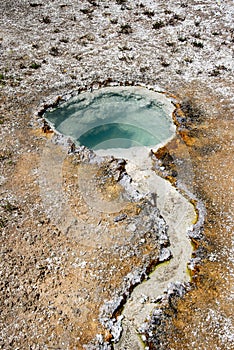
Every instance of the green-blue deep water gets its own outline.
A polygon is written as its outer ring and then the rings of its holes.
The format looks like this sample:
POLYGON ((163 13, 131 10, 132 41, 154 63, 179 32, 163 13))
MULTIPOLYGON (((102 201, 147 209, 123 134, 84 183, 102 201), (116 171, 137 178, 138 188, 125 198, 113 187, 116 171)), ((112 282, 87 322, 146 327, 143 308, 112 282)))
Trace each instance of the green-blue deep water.
POLYGON ((95 150, 115 148, 129 148, 139 146, 154 146, 168 139, 173 134, 171 118, 161 99, 155 94, 146 89, 131 87, 121 88, 105 88, 91 92, 82 93, 75 97, 71 98, 57 107, 46 112, 45 117, 53 126, 56 130, 63 134, 72 138, 78 145, 82 145, 95 150))

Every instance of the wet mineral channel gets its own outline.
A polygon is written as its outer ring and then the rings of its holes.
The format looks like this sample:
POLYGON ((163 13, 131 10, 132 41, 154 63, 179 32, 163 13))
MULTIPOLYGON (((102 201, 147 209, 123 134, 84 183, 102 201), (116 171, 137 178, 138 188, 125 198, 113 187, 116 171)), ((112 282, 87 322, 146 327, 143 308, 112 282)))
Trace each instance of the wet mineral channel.
MULTIPOLYGON (((118 302, 109 300, 107 304, 102 305, 101 322, 111 333, 111 342, 115 349, 145 349, 145 330, 153 312, 163 301, 167 301, 169 293, 176 293, 184 294, 190 280, 190 276, 187 265, 192 255, 192 246, 188 234, 197 220, 197 213, 187 193, 186 199, 169 181, 157 175, 153 167, 153 158, 159 147, 163 147, 175 134, 172 118, 175 103, 173 99, 167 98, 165 94, 152 91, 142 87, 120 87, 116 86, 79 94, 45 113, 46 120, 52 128, 66 134, 71 145, 70 153, 81 155, 85 150, 89 155, 89 160, 84 161, 78 173, 78 186, 84 199, 93 210, 104 213, 112 213, 116 215, 116 222, 125 220, 127 216, 124 211, 127 204, 126 199, 114 197, 111 201, 104 198, 110 196, 108 187, 103 197, 98 193, 97 184, 92 185, 94 174, 106 159, 116 159, 125 164, 124 169, 126 173, 118 179, 119 184, 124 188, 130 202, 148 201, 152 207, 152 213, 156 210, 155 220, 145 233, 156 236, 160 247, 159 252, 155 251, 148 263, 147 271, 142 277, 137 276, 132 278, 130 289, 125 296, 127 302, 121 303, 123 309, 120 315, 118 302), (156 221, 158 213, 164 223, 164 232, 160 237, 159 232, 161 223, 156 221), (113 308, 111 317, 107 317, 104 310, 113 302, 113 308), (97 162, 96 168, 89 178, 89 166, 97 162), (84 148, 91 145, 95 148, 95 153, 84 148), (91 194, 87 188, 91 188, 91 194)), ((61 188, 54 185, 54 175, 49 173, 51 168, 56 169, 65 160, 52 157, 53 147, 49 146, 52 149, 47 151, 41 162, 42 181, 41 185, 43 198, 47 207, 52 207, 50 191, 61 197, 61 188), (49 170, 46 165, 49 160, 51 164, 49 170), (51 163, 52 158, 56 159, 55 164, 51 163)), ((62 206, 53 215, 63 232, 68 231, 79 237, 78 231, 82 228, 73 222, 80 221, 79 217, 71 216, 69 208, 62 206)), ((134 223, 130 223, 127 230, 138 236, 138 228, 134 223)), ((96 337, 99 345, 108 346, 101 335, 96 337)), ((143 246, 146 240, 144 235, 140 240, 143 246)), ((104 235, 110 235, 108 229, 104 235)))

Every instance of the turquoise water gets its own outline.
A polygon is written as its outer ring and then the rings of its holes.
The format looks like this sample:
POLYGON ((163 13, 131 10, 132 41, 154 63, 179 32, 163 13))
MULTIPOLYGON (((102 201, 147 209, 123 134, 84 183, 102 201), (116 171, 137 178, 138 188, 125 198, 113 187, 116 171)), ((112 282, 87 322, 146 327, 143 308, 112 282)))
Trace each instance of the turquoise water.
POLYGON ((110 123, 98 126, 97 126, 89 130, 85 133, 79 137, 80 144, 84 145, 92 149, 96 149, 103 148, 101 149, 116 148, 128 148, 140 145, 148 146, 153 145, 157 143, 157 139, 151 134, 145 130, 136 126, 127 124, 119 123, 110 123))
POLYGON ((162 142, 171 137, 173 133, 171 117, 168 113, 168 108, 158 94, 151 92, 146 89, 133 87, 119 87, 117 88, 105 88, 91 92, 86 92, 72 98, 58 107, 46 112, 45 117, 59 132, 74 139, 77 144, 82 145, 95 150, 113 148, 128 148, 140 146, 153 146, 162 142))

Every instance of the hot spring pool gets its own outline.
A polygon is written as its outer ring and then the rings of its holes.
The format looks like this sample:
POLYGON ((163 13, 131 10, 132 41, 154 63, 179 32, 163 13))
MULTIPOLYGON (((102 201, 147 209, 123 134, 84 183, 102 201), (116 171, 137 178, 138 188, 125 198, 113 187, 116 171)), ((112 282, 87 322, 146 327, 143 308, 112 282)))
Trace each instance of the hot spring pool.
POLYGON ((57 131, 72 138, 77 145, 83 145, 94 150, 126 149, 145 146, 151 148, 166 141, 173 136, 175 129, 171 116, 173 109, 171 102, 161 93, 154 92, 142 87, 110 87, 88 92, 84 92, 53 109, 47 111, 45 117, 57 131))
MULTIPOLYGON (((155 306, 155 300, 167 290, 169 283, 187 282, 191 279, 187 271, 187 263, 191 257, 192 247, 187 232, 195 220, 196 216, 193 205, 185 198, 167 181, 157 175, 152 166, 152 159, 149 155, 149 150, 157 148, 174 136, 176 128, 172 121, 173 105, 165 95, 140 87, 109 87, 89 92, 85 92, 68 100, 57 107, 47 111, 45 115, 46 120, 59 132, 73 139, 77 145, 83 145, 94 150, 98 156, 112 155, 117 158, 121 157, 127 160, 125 167, 127 173, 130 177, 119 179, 119 183, 128 194, 131 201, 136 202, 143 198, 150 198, 148 194, 156 194, 157 206, 168 227, 168 233, 170 240, 170 251, 173 258, 167 264, 163 264, 154 270, 147 281, 138 285, 134 290, 124 306, 122 326, 123 330, 121 338, 114 346, 116 350, 126 348, 128 343, 135 344, 139 350, 144 348, 138 332, 148 315, 153 313, 155 306), (142 295, 146 296, 147 302, 142 304, 142 295)), ((62 195, 61 186, 62 177, 61 164, 64 159, 60 152, 51 152, 51 143, 45 149, 42 163, 42 198, 61 227, 66 232, 74 232, 75 237, 81 233, 80 240, 81 244, 88 231, 93 231, 94 227, 93 222, 86 219, 82 224, 82 217, 77 219, 73 216, 73 212, 62 195), (53 206, 55 197, 62 204, 53 206), (81 222, 81 226, 77 230, 77 225, 81 222)), ((90 212, 112 214, 123 213, 129 202, 120 192, 120 196, 112 196, 116 187, 111 185, 104 187, 106 191, 105 197, 100 191, 99 184, 96 180, 101 178, 95 163, 89 162, 83 169, 80 163, 77 172, 77 187, 84 200, 87 204, 90 212)), ((138 236, 136 229, 127 226, 134 238, 138 236)), ((109 228, 103 236, 108 243, 109 228)), ((123 241, 126 244, 125 237, 123 241)))

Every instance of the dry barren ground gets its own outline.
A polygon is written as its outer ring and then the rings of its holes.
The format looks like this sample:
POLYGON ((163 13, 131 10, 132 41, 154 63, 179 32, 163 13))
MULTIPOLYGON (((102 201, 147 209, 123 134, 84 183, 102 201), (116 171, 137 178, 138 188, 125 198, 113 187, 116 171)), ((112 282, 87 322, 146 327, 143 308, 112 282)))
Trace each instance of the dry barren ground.
MULTIPOLYGON (((180 300, 164 309, 166 317, 159 319, 155 313, 146 337, 149 349, 233 349, 233 301, 230 296, 233 282, 233 162, 233 43, 234 39, 233 16, 233 1, 131 1, 59 1, 7 0, 0 3, 0 91, 1 163, 0 186, 1 195, 0 210, 1 249, 0 312, 0 348, 5 349, 82 349, 83 345, 89 343, 97 333, 102 333, 108 342, 110 335, 100 324, 98 318, 101 302, 97 294, 89 292, 94 284, 107 299, 115 289, 115 285, 135 266, 142 264, 137 255, 151 253, 154 242, 139 248, 133 257, 127 245, 118 251, 117 258, 107 247, 109 243, 104 234, 109 221, 117 230, 111 216, 92 217, 93 229, 85 231, 90 233, 96 230, 101 242, 98 247, 92 247, 92 238, 78 241, 72 236, 62 234, 60 221, 46 208, 41 185, 41 163, 51 135, 40 132, 35 112, 58 96, 73 90, 112 81, 123 83, 143 83, 161 88, 175 95, 181 102, 186 118, 181 121, 176 138, 167 147, 176 168, 181 187, 185 186, 205 204, 206 214, 202 241, 194 240, 198 265, 194 273, 191 291, 180 300), (192 167, 192 172, 187 173, 185 154, 192 167), (102 277, 100 285, 95 276, 98 268, 102 277), (84 249, 77 248, 79 244, 85 245, 84 249)), ((64 182, 60 184, 72 210, 77 210, 76 201, 69 191, 73 189, 75 180, 68 171, 73 165, 68 160, 63 162, 61 172, 54 174, 55 185, 58 178, 62 176, 64 182)), ((80 212, 85 230, 91 214, 87 205, 82 203, 80 212)), ((138 206, 128 208, 130 217, 138 215, 138 206)), ((111 195, 118 196, 118 187, 111 195)), ((123 228, 124 223, 120 221, 119 226, 123 228)), ((51 171, 51 162, 47 160, 51 171)))

